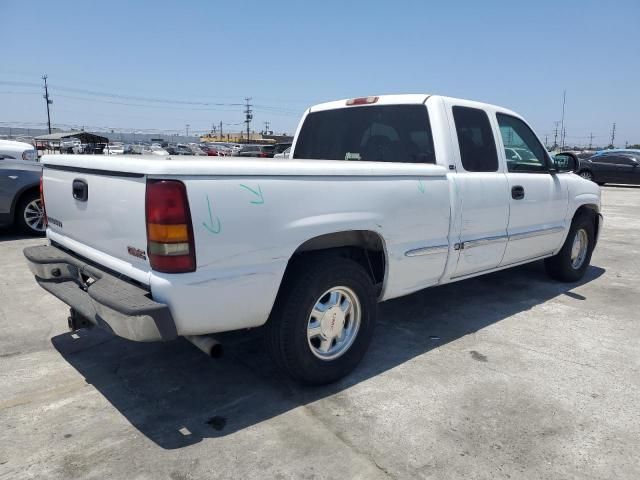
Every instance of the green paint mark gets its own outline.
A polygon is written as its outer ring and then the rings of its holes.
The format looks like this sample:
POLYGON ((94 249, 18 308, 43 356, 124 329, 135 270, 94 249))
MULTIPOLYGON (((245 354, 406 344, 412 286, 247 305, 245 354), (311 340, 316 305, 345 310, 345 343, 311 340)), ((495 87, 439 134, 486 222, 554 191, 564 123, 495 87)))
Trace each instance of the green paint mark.
POLYGON ((202 222, 202 225, 210 232, 214 234, 219 234, 221 231, 221 223, 219 217, 215 216, 215 224, 214 222, 210 202, 208 195, 206 197, 208 209, 209 217, 209 224, 202 222))
POLYGON ((258 190, 257 191, 243 184, 240 184, 240 188, 241 187, 249 191, 255 195, 257 197, 253 200, 249 202, 252 204, 263 204, 264 200, 260 185, 257 186, 258 190))
POLYGON ((421 193, 424 193, 425 191, 425 187, 422 181, 422 180, 419 179, 418 182, 418 188, 421 193))

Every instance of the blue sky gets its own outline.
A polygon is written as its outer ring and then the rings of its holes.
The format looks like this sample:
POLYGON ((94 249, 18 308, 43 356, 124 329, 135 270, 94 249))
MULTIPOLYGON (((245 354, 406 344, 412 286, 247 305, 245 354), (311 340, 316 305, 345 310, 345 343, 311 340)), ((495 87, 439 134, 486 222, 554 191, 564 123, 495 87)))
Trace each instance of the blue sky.
POLYGON ((93 2, 4 0, 0 2, 3 45, 0 63, 0 122, 43 123, 46 119, 40 76, 47 72, 51 86, 53 123, 146 130, 152 129, 184 131, 186 123, 194 131, 209 129, 212 123, 238 124, 244 119, 239 105, 247 95, 255 102, 254 128, 259 131, 268 120, 274 130, 292 132, 304 107, 326 100, 375 94, 426 92, 479 100, 510 107, 527 117, 542 137, 553 134, 554 121, 560 120, 563 89, 567 89, 566 129, 568 141, 584 143, 592 132, 596 143, 607 144, 612 122, 617 122, 616 144, 640 143, 640 0, 580 1, 391 1, 247 1, 113 1, 93 2))

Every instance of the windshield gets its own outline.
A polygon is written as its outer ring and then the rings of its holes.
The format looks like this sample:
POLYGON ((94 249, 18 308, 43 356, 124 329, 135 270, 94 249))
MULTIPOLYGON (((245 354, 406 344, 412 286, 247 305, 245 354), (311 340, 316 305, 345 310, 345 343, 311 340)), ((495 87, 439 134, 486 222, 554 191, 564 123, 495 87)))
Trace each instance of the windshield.
POLYGON ((351 107, 310 113, 305 119, 292 158, 366 161, 421 163, 436 163, 432 136, 427 109, 424 105, 385 105, 381 106, 351 107))

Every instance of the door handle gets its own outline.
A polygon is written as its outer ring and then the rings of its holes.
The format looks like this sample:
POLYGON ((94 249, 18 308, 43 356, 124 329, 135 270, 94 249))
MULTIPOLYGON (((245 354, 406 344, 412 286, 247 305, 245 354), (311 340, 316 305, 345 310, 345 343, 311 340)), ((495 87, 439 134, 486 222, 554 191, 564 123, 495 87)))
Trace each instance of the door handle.
POLYGON ((525 197, 525 192, 523 187, 518 185, 519 186, 513 186, 511 190, 511 194, 512 198, 517 200, 522 199, 525 197))

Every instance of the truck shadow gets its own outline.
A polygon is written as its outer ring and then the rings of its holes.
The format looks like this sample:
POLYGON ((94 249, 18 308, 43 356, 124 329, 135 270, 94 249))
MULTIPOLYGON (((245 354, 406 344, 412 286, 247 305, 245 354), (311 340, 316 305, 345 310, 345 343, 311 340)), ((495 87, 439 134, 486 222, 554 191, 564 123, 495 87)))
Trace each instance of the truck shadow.
POLYGON ((184 339, 166 343, 134 343, 97 329, 56 336, 51 342, 64 358, 74 367, 138 430, 162 448, 175 449, 197 443, 204 438, 225 436, 348 388, 404 363, 429 351, 561 295, 580 300, 586 298, 570 291, 577 286, 593 281, 604 273, 604 269, 592 266, 579 284, 566 284, 550 281, 544 272, 542 262, 426 290, 381 304, 376 335, 367 356, 353 373, 338 383, 320 388, 301 387, 277 371, 263 350, 259 331, 220 335, 225 347, 225 356, 219 360, 211 360, 184 339))

